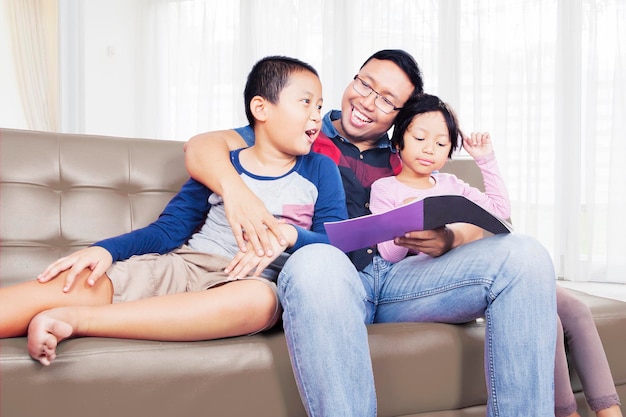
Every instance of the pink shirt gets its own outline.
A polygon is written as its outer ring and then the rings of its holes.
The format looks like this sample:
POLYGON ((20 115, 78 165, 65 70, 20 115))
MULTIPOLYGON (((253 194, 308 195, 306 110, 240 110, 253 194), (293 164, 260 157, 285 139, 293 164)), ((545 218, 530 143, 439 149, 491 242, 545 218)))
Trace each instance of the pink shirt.
MULTIPOLYGON (((403 204, 407 198, 413 198, 422 199, 429 196, 440 195, 463 195, 486 210, 499 217, 505 219, 510 217, 511 207, 507 191, 496 161, 495 153, 476 160, 476 162, 482 173, 485 189, 485 193, 461 180, 453 174, 441 173, 432 173, 435 184, 431 189, 414 189, 400 182, 394 177, 385 177, 374 182, 371 188, 370 209, 373 214, 387 211, 403 204)), ((378 243, 378 249, 382 257, 391 262, 398 262, 408 254, 408 249, 397 245, 392 241, 378 243)))

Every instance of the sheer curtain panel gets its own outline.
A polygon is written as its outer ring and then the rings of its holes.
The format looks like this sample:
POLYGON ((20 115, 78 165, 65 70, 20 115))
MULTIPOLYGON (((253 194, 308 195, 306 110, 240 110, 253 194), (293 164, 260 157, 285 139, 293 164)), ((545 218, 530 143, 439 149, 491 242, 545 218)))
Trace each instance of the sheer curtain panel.
MULTIPOLYGON (((379 48, 403 48, 414 55, 422 67, 427 91, 441 96, 457 110, 465 131, 490 130, 513 203, 513 219, 517 232, 533 235, 547 246, 554 259, 558 276, 565 279, 626 282, 626 258, 622 253, 626 226, 622 218, 626 210, 626 142, 622 137, 626 129, 626 0, 259 0, 114 0, 90 15, 116 20, 116 9, 133 10, 127 43, 134 45, 127 66, 133 72, 127 87, 116 92, 116 99, 135 103, 129 118, 129 135, 184 140, 202 131, 228 128, 245 123, 242 95, 246 74, 256 60, 270 54, 292 55, 317 67, 324 85, 325 109, 338 108, 343 90, 365 59, 379 48)), ((111 33, 94 33, 90 21, 84 21, 85 38, 79 47, 89 50, 94 38, 99 41, 111 33)), ((81 2, 86 17, 97 2, 81 2)), ((85 71, 85 83, 89 86, 92 71, 85 71)), ((83 99, 90 103, 89 91, 83 91, 83 99)), ((90 120, 85 119, 85 129, 90 130, 90 120)), ((120 62, 120 54, 109 57, 120 62)), ((35 108, 36 101, 25 100, 35 108)))

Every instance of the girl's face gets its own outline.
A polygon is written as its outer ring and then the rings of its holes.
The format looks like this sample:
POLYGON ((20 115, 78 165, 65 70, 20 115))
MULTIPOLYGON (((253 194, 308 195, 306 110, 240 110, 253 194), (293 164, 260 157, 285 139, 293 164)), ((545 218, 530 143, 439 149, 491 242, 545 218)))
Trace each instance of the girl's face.
POLYGON ((403 174, 419 177, 429 177, 433 171, 441 169, 447 161, 451 147, 451 143, 447 126, 444 117, 440 111, 434 111, 414 116, 403 136, 404 142, 404 148, 399 152, 403 163, 403 174))

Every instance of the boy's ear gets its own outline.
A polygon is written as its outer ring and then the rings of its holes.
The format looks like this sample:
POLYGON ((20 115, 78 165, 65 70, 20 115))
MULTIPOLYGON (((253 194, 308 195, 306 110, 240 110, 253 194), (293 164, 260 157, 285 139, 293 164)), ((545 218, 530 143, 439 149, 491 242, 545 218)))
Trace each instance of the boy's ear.
POLYGON ((267 105, 268 103, 266 99, 260 96, 254 96, 250 102, 250 109, 251 113, 256 120, 261 121, 265 121, 267 117, 267 105))

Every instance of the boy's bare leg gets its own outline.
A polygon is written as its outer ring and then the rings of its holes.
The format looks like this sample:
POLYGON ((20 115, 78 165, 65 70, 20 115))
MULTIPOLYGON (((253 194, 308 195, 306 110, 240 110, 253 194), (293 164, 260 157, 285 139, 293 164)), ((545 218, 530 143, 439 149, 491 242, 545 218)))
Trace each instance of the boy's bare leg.
POLYGON ((266 284, 257 280, 240 280, 204 291, 168 295, 115 304, 94 306, 62 307, 43 312, 32 320, 28 333, 28 349, 31 356, 46 366, 56 357, 56 347, 59 342, 69 337, 86 336, 111 337, 169 341, 187 341, 204 340, 248 334, 264 329, 276 314, 277 302, 273 290, 266 284))
POLYGON ((65 284, 65 271, 49 282, 43 284, 35 280, 7 287, 0 288, 0 338, 25 336, 31 319, 40 312, 61 306, 94 305, 110 304, 112 300, 113 288, 110 280, 105 276, 96 281, 95 286, 90 286, 85 282, 91 271, 87 270, 79 274, 73 287, 69 292, 64 293, 62 289, 65 284))

